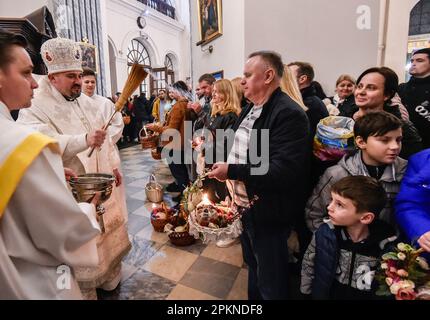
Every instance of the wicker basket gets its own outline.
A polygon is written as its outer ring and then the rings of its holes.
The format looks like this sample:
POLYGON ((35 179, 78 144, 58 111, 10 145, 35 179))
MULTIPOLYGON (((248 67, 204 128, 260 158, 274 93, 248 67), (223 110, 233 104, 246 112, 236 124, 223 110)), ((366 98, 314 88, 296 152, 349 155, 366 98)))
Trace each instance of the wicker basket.
POLYGON ((166 219, 156 219, 154 216, 153 212, 151 212, 151 223, 153 227, 156 232, 164 232, 164 228, 165 226, 168 222, 169 217, 169 213, 166 213, 166 219))
POLYGON ((186 246, 190 245, 194 243, 196 239, 186 231, 182 232, 173 232, 169 234, 169 238, 172 244, 176 246, 186 246))
POLYGON ((149 179, 149 181, 146 186, 145 189, 145 193, 147 198, 150 202, 159 203, 163 201, 163 190, 162 186, 158 183, 157 182, 155 176, 152 174, 149 179))
POLYGON ((155 160, 161 160, 161 152, 159 152, 157 148, 153 148, 151 151, 152 158, 155 160))
POLYGON ((157 147, 159 138, 159 135, 151 131, 146 129, 147 128, 142 128, 139 133, 139 136, 142 147, 142 149, 149 149, 157 147))

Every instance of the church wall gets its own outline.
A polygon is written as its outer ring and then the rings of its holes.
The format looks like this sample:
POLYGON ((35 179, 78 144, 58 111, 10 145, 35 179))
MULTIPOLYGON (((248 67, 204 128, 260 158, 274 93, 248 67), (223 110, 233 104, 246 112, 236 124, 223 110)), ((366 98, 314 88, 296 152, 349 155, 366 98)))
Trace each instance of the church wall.
POLYGON ((191 0, 192 16, 191 25, 192 29, 193 75, 194 83, 201 73, 223 70, 227 79, 241 74, 244 62, 248 54, 257 50, 274 50, 281 53, 285 62, 299 60, 311 62, 315 68, 317 81, 321 82, 327 94, 332 96, 337 77, 344 72, 356 77, 367 68, 382 63, 394 69, 402 80, 404 75, 409 17, 409 12, 417 0, 347 0, 269 0, 223 1, 223 24, 224 34, 202 48, 205 49, 212 44, 214 48, 213 53, 203 52, 194 44, 200 40, 197 23, 196 0, 191 0), (386 20, 384 20, 383 2, 389 2, 386 20))
POLYGON ((243 68, 245 41, 244 37, 245 33, 244 14, 245 3, 249 0, 222 1, 222 23, 223 35, 204 46, 195 46, 201 40, 198 27, 197 8, 197 0, 190 0, 191 6, 191 30, 192 28, 191 38, 193 74, 192 76, 195 89, 198 79, 203 73, 211 73, 224 70, 224 78, 231 79, 238 76, 242 76, 243 68), (202 50, 207 50, 211 44, 214 49, 212 53, 202 50))
MULTIPOLYGON (((117 82, 118 89, 120 92, 127 78, 127 49, 132 39, 138 38, 145 46, 150 56, 152 67, 164 67, 164 59, 167 53, 173 55, 176 61, 175 70, 175 80, 186 80, 190 72, 189 61, 189 44, 187 40, 187 31, 184 25, 179 21, 175 21, 152 9, 149 7, 145 17, 147 24, 144 29, 139 29, 137 25, 137 18, 144 12, 145 6, 137 1, 117 0, 106 0, 106 9, 107 35, 114 45, 115 51, 117 82)), ((177 7, 179 15, 184 11, 182 4, 177 7)), ((182 15, 178 20, 183 20, 182 15)), ((176 1, 181 4, 183 1, 176 1)), ((185 13, 185 19, 188 19, 185 13)))
POLYGON ((356 78, 365 69, 376 65, 377 61, 379 18, 379 1, 371 0, 270 0, 263 3, 258 0, 247 0, 245 10, 245 53, 248 54, 255 50, 272 49, 282 54, 284 62, 301 61, 310 62, 315 68, 315 80, 320 82, 328 95, 333 95, 336 80, 340 74, 347 73, 356 78))

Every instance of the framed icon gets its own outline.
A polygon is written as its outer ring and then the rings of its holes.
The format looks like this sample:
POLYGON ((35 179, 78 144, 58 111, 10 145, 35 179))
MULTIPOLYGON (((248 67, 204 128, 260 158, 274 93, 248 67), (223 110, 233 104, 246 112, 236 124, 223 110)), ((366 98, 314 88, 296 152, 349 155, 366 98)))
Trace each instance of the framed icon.
POLYGON ((224 71, 222 70, 220 71, 216 71, 218 72, 211 73, 217 81, 218 80, 223 79, 224 77, 224 71))
POLYGON ((79 42, 82 52, 82 67, 84 68, 88 68, 92 70, 96 73, 98 73, 98 60, 97 47, 94 45, 84 42, 79 42))
POLYGON ((201 40, 198 43, 198 45, 203 45, 209 42, 222 35, 222 0, 197 0, 198 23, 199 27, 200 35, 201 40))

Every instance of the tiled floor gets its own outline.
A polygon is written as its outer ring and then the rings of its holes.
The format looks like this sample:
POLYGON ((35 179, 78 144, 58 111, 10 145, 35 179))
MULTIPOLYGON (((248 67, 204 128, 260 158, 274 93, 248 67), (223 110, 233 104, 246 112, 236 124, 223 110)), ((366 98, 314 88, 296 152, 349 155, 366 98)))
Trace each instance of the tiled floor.
MULTIPOLYGON (((163 186, 173 181, 168 166, 161 161, 153 160, 149 150, 143 150, 140 145, 120 150, 127 195, 127 203, 129 214, 128 226, 132 249, 128 256, 123 259, 122 280, 118 288, 111 292, 98 291, 99 299, 173 299, 177 300, 186 299, 194 300, 221 299, 247 299, 247 269, 243 267, 242 254, 240 244, 236 244, 229 248, 218 248, 214 244, 204 245, 199 239, 195 244, 185 247, 177 247, 171 244, 167 234, 155 232, 150 222, 150 211, 152 204, 147 201, 144 189, 151 173, 154 173, 157 179, 163 186)), ((170 194, 165 193, 165 200, 168 205, 173 205, 170 194)))

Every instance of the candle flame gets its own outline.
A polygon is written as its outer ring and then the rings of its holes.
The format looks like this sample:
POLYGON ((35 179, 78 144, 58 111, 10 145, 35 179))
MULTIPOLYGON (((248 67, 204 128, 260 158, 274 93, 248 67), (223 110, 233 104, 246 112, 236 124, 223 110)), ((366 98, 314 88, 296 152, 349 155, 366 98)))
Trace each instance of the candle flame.
POLYGON ((202 205, 212 205, 211 201, 208 199, 208 195, 205 193, 204 195, 203 193, 203 198, 201 202, 202 205))

